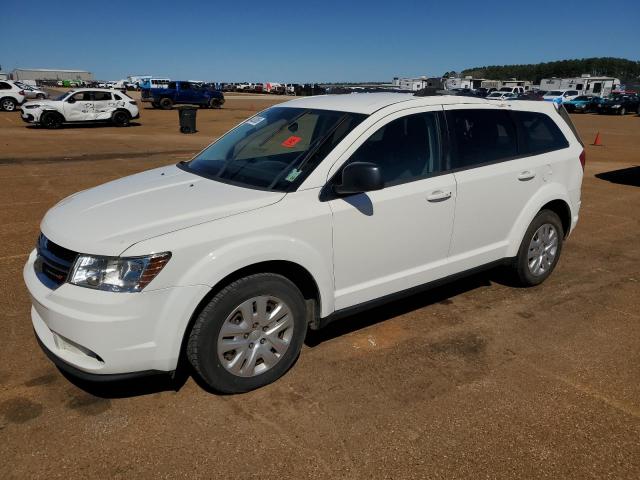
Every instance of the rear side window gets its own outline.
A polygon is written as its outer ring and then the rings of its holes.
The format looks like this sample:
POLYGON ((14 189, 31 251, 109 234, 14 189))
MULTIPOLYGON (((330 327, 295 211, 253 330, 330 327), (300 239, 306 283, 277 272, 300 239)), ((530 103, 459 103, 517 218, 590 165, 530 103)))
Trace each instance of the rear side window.
POLYGON ((452 155, 447 169, 469 168, 512 158, 518 155, 517 140, 517 131, 508 111, 483 109, 470 109, 468 110, 451 110, 447 112, 447 121, 452 137, 452 155))
POLYGON ((514 111, 513 114, 522 127, 524 144, 520 146, 520 154, 533 155, 560 149, 568 147, 569 145, 566 139, 554 121, 545 114, 536 112, 514 111))
POLYGON ((11 85, 5 82, 0 82, 0 90, 9 90, 11 89, 11 85))
POLYGON ((439 171, 441 153, 438 115, 435 111, 410 115, 392 121, 379 129, 366 140, 351 157, 348 163, 357 162, 371 162, 379 166, 386 186, 396 185, 424 178, 439 171))

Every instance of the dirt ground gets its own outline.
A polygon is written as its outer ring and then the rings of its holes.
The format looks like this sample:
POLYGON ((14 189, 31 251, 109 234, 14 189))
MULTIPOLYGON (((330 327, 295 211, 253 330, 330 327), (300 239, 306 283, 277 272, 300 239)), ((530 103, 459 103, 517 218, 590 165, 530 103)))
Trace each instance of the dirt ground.
POLYGON ((48 361, 35 343, 29 316, 30 305, 20 272, 38 234, 40 218, 54 203, 73 192, 122 176, 188 158, 229 127, 280 98, 230 98, 223 109, 198 111, 198 134, 180 135, 175 111, 143 110, 139 126, 123 129, 112 127, 82 127, 48 131, 26 127, 15 113, 0 113, 0 325, 3 332, 0 353, 0 478, 394 478, 581 478, 640 479, 640 117, 573 116, 586 144, 600 131, 603 147, 588 146, 581 221, 565 247, 559 267, 545 284, 529 290, 507 286, 498 271, 483 274, 341 321, 309 337, 295 367, 275 384, 248 394, 222 397, 205 392, 190 376, 174 384, 164 377, 100 387, 68 380, 48 361))

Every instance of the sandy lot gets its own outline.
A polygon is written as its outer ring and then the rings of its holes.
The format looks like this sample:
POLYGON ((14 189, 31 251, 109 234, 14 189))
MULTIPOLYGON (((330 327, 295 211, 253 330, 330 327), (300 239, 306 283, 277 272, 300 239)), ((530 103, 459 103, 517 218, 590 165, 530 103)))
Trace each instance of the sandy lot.
POLYGON ((559 267, 544 285, 530 290, 506 286, 497 272, 482 274, 342 321, 309 336, 299 361, 287 375, 271 386, 244 395, 218 396, 205 392, 190 376, 175 384, 164 378, 101 387, 71 382, 53 367, 36 345, 30 324, 29 300, 21 278, 21 268, 38 235, 40 219, 49 207, 68 194, 115 178, 189 157, 231 126, 280 98, 229 99, 223 110, 201 110, 198 114, 199 134, 180 135, 175 111, 143 110, 139 126, 123 129, 112 127, 81 127, 52 131, 29 128, 14 114, 0 113, 0 323, 3 333, 0 354, 0 478, 500 478, 640 478, 640 117, 573 116, 587 144, 600 132, 605 146, 588 148, 580 225, 566 244, 559 267))

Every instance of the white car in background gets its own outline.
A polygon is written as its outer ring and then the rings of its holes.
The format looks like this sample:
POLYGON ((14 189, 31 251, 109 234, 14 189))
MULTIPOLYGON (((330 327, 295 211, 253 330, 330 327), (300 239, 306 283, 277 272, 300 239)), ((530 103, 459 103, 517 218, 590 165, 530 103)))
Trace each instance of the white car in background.
POLYGON ((117 126, 129 126, 131 120, 139 117, 139 111, 136 101, 122 92, 105 89, 77 89, 65 93, 54 100, 41 100, 26 102, 22 107, 22 118, 25 122, 40 125, 47 128, 59 128, 63 123, 84 122, 111 122, 117 126))
POLYGON ((2 80, 0 83, 0 110, 7 111, 15 111, 18 107, 20 105, 24 103, 26 99, 26 95, 24 89, 19 86, 14 82, 9 80, 2 80))
POLYGON ((554 91, 549 91, 543 96, 543 100, 547 101, 551 101, 557 103, 564 103, 562 102, 573 100, 579 96, 580 96, 580 92, 576 90, 552 90, 554 91))
MULTIPOLYGON (((558 264, 564 240, 578 223, 584 163, 584 148, 565 109, 546 102, 513 102, 507 105, 464 96, 421 97, 399 93, 366 93, 308 97, 273 106, 244 121, 190 160, 150 170, 77 193, 57 203, 43 218, 39 238, 24 267, 24 279, 32 300, 31 318, 37 340, 55 364, 73 375, 95 380, 123 379, 177 368, 179 358, 188 359, 207 386, 222 392, 245 392, 273 382, 291 367, 300 353, 308 328, 316 329, 363 309, 467 273, 500 264, 509 265, 521 286, 535 286, 546 280, 558 264)), ((545 302, 546 288, 529 293, 545 302)), ((560 279, 549 289, 562 288, 560 279)))
POLYGON ((16 81, 16 85, 24 90, 27 100, 36 99, 45 99, 49 96, 47 92, 39 88, 16 81))
POLYGON ((517 97, 517 94, 509 92, 497 91, 495 91, 491 93, 485 98, 488 100, 506 100, 517 97))

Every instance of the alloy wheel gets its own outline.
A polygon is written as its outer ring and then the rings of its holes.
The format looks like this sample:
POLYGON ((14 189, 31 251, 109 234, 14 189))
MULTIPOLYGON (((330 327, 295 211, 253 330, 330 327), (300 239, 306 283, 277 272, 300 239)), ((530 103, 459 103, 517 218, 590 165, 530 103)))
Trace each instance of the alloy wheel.
POLYGON ((225 369, 234 375, 242 377, 253 377, 261 374, 273 368, 283 357, 290 345, 293 336, 294 320, 289 306, 280 299, 273 296, 259 296, 248 299, 237 307, 233 311, 225 320, 220 331, 217 343, 217 351, 219 360, 225 369))
POLYGON ((554 263, 558 249, 558 233, 553 225, 546 223, 539 227, 534 234, 530 242, 528 252, 528 267, 530 272, 535 276, 540 276, 550 270, 554 263))

